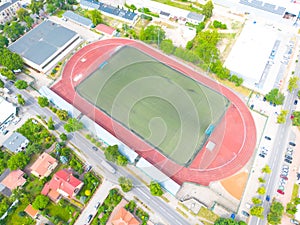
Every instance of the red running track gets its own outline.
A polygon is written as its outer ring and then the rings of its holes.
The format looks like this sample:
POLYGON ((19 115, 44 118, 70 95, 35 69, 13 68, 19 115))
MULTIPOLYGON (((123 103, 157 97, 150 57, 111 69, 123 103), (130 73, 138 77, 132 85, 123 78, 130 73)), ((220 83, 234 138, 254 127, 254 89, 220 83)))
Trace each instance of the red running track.
POLYGON ((184 182, 192 182, 208 186, 210 182, 223 179, 238 172, 250 159, 254 151, 256 143, 256 130, 254 121, 250 112, 242 100, 229 89, 198 73, 192 69, 146 45, 142 43, 127 39, 110 39, 95 42, 84 47, 72 56, 64 68, 61 80, 54 85, 51 89, 67 101, 72 104, 84 114, 95 121, 101 126, 115 136, 120 140, 180 184, 184 182), (222 120, 208 139, 216 144, 213 152, 204 147, 197 155, 189 167, 183 167, 170 160, 127 129, 115 121, 81 97, 75 91, 75 87, 85 78, 89 75, 107 59, 108 59, 116 48, 117 46, 130 45, 150 55, 160 61, 189 76, 195 80, 221 93, 228 98, 231 103, 222 120))

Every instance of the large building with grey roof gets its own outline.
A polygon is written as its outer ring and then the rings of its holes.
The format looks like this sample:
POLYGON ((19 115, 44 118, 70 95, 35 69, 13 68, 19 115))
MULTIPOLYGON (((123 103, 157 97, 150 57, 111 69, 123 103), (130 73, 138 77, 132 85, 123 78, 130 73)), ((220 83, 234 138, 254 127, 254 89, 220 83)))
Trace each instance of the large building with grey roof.
POLYGON ((26 64, 32 68, 40 72, 47 73, 51 69, 72 50, 82 42, 82 41, 77 33, 51 21, 52 20, 46 20, 27 33, 22 37, 8 47, 12 51, 20 55, 23 59, 26 64))

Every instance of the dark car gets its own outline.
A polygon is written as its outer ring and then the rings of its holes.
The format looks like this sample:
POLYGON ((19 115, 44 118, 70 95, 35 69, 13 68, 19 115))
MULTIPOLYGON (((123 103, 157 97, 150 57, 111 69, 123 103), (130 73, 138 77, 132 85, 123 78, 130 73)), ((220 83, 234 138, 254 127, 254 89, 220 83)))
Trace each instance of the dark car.
POLYGON ((98 201, 94 207, 96 209, 98 209, 100 205, 100 201, 99 203, 98 201))
POLYGON ((259 154, 260 157, 265 158, 265 155, 263 154, 259 154))
POLYGON ((294 160, 293 159, 290 155, 285 155, 285 158, 290 160, 294 160))
POLYGON ((292 163, 292 161, 286 158, 285 159, 284 161, 290 164, 292 163))
POLYGON ((89 164, 86 168, 86 172, 89 172, 92 168, 91 164, 90 166, 89 164))
POLYGON ((297 105, 298 101, 297 98, 294 102, 294 105, 297 105))
POLYGON ((241 214, 247 217, 251 216, 250 215, 249 213, 243 210, 242 211, 241 213, 243 213, 241 214))
POLYGON ((91 220, 93 216, 94 215, 90 214, 87 219, 86 221, 88 224, 91 220))
POLYGON ((267 195, 266 197, 266 201, 268 201, 269 203, 270 199, 270 195, 267 195))
POLYGON ((289 142, 289 146, 290 145, 295 147, 297 145, 293 142, 289 142))
POLYGON ((91 148, 95 151, 98 151, 98 148, 95 146, 94 146, 91 148))
POLYGON ((265 136, 265 139, 270 140, 272 139, 268 136, 265 136))

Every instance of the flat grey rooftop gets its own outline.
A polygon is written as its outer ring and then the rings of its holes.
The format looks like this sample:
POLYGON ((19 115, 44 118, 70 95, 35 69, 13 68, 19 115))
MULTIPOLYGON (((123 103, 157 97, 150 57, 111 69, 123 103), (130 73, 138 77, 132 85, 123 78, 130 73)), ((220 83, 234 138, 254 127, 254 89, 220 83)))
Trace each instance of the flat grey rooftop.
POLYGON ((89 19, 75 13, 71 11, 67 11, 63 14, 63 18, 64 17, 66 18, 74 21, 85 26, 89 27, 93 25, 92 21, 89 19))
POLYGON ((77 33, 68 29, 49 20, 46 20, 36 27, 27 33, 22 37, 8 47, 12 51, 17 53, 26 59, 38 65, 42 64, 50 57, 60 48, 66 44, 72 38, 77 35, 77 33))

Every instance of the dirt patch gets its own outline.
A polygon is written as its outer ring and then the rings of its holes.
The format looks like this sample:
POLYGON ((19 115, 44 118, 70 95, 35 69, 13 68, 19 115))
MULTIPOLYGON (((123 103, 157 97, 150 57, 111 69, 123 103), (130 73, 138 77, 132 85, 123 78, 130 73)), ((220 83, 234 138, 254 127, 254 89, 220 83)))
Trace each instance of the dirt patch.
POLYGON ((237 174, 221 181, 222 186, 226 189, 226 191, 234 197, 239 200, 241 200, 243 194, 247 181, 248 177, 248 173, 246 172, 241 172, 237 174))

